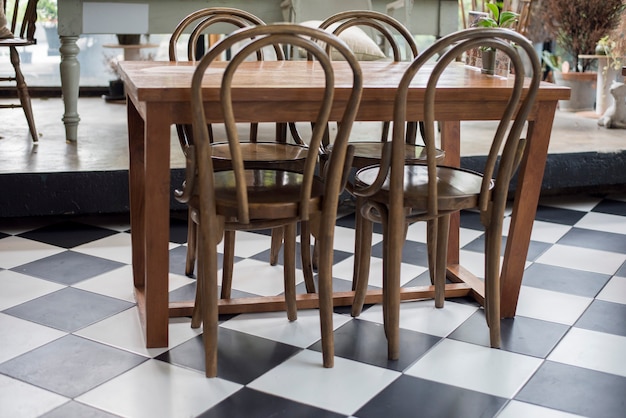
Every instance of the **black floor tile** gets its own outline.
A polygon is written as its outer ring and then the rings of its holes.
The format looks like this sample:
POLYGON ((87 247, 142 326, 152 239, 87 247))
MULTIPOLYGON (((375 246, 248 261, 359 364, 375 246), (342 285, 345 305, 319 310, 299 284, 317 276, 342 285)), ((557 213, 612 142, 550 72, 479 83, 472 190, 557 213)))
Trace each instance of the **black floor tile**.
POLYGON ((72 335, 68 335, 6 362, 0 364, 0 372, 7 375, 31 384, 71 398, 76 397, 122 373, 133 368, 147 360, 147 358, 92 341, 72 335))
POLYGON ((339 414, 271 395, 260 392, 247 388, 243 388, 214 407, 199 416, 201 418, 214 418, 235 417, 258 418, 338 418, 344 417, 344 415, 339 414))
MULTIPOLYGON (((218 333, 218 377, 242 384, 247 384, 300 351, 300 348, 274 341, 220 327, 218 333)), ((204 372, 205 368, 204 355, 204 350, 202 334, 160 355, 157 359, 204 372)))
POLYGON ((578 320, 575 324, 575 327, 588 329, 593 331, 609 333, 626 337, 626 305, 598 300, 594 300, 582 316, 578 320))
POLYGON ((40 297, 8 309, 2 312, 10 315, 68 332, 73 332, 130 308, 135 305, 129 302, 78 289, 68 287, 40 297))
MULTIPOLYGON (((402 254, 402 261, 403 263, 427 267, 428 265, 428 258, 427 247, 425 243, 406 240, 404 244, 402 254)), ((372 246, 372 251, 371 256, 373 257, 382 258, 382 252, 383 244, 382 241, 372 246)))
POLYGON ((114 418, 118 416, 106 412, 75 401, 71 401, 41 416, 41 418, 114 418))
POLYGON ((571 228, 557 243, 561 244, 586 248, 592 249, 626 254, 626 235, 579 228, 571 228))
POLYGON ((467 418, 482 417, 493 417, 506 403, 506 399, 490 395, 413 377, 402 375, 382 391, 359 410, 354 415, 360 418, 379 418, 383 417, 404 418, 413 418, 418 417, 422 418, 461 417, 467 418))
POLYGON ((559 224, 569 225, 571 226, 577 223, 587 212, 540 205, 539 205, 536 213, 535 220, 540 221, 551 222, 559 224))
MULTIPOLYGON (((399 360, 389 360, 387 356, 387 342, 382 324, 359 320, 352 320, 334 331, 335 355, 340 357, 397 371, 405 370, 442 339, 431 335, 400 329, 400 350, 402 354, 399 360)), ((309 348, 321 352, 321 342, 317 342, 309 348)))
MULTIPOLYGON (((546 358, 570 328, 565 325, 517 316, 513 318, 501 320, 501 349, 512 352, 542 358, 546 358)), ((490 347, 489 330, 485 320, 484 311, 481 310, 475 313, 458 328, 447 337, 449 338, 487 347, 490 347)))
POLYGON ((592 212, 596 212, 617 215, 622 216, 626 216, 626 202, 617 200, 609 199, 604 199, 592 209, 592 212))
POLYGON ((10 269, 20 273, 66 285, 73 285, 84 280, 100 275, 125 266, 125 264, 111 260, 71 251, 66 251, 10 269))
POLYGON ((71 221, 56 223, 45 227, 19 234, 21 237, 65 248, 70 248, 112 235, 117 233, 117 231, 71 221))
MULTIPOLYGON (((533 261, 536 259, 552 246, 552 244, 542 242, 534 241, 530 241, 527 255, 526 259, 529 261, 533 261)), ((480 253, 484 255, 485 243, 485 236, 484 234, 462 247, 461 249, 480 253)), ((503 236, 501 240, 501 255, 504 255, 505 246, 506 246, 507 237, 503 236)))
POLYGON ((589 417, 602 417, 611 418, 622 417, 626 408, 626 378, 619 376, 548 361, 541 366, 537 372, 514 399, 589 417))
POLYGON ((529 286, 553 291, 566 293, 591 298, 595 297, 606 284, 610 280, 611 276, 603 274, 549 265, 538 263, 534 263, 525 270, 522 285, 529 286))

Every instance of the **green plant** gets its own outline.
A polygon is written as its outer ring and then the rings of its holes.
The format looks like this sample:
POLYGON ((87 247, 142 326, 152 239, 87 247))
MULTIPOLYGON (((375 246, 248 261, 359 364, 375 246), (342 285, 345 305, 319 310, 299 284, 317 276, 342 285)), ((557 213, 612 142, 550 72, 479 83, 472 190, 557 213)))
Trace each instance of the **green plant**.
POLYGON ((482 17, 476 22, 476 26, 495 28, 493 27, 506 28, 511 28, 518 22, 519 14, 515 12, 502 10, 504 6, 504 1, 496 1, 494 2, 490 2, 485 5, 489 10, 491 16, 482 17))
POLYGON ((58 19, 57 0, 39 0, 37 4, 37 8, 38 18, 40 22, 56 24, 58 19))
POLYGON ((598 41, 603 37, 609 34, 611 30, 618 26, 623 12, 626 5, 623 0, 605 0, 601 3, 587 0, 552 0, 541 2, 540 15, 547 17, 545 21, 546 25, 556 40, 558 45, 567 54, 562 59, 568 59, 574 64, 570 66, 573 71, 584 72, 591 69, 591 61, 579 59, 579 55, 595 55, 595 48, 598 41))

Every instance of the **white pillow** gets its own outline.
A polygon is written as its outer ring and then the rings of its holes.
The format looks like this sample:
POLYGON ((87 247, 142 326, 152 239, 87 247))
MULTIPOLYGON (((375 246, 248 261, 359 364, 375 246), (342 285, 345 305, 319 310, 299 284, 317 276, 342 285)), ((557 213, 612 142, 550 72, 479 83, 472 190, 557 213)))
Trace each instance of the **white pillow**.
MULTIPOLYGON (((378 46, 363 30, 355 26, 348 28, 339 34, 339 38, 345 42, 359 61, 369 61, 383 59, 387 57, 378 46)), ((300 23, 300 25, 314 28, 318 28, 322 21, 320 20, 311 20, 300 23)), ((334 49, 331 54, 332 60, 342 60, 341 54, 334 49)), ((324 30, 331 33, 339 26, 341 21, 330 26, 324 30)), ((299 56, 302 58, 306 57, 306 51, 299 50, 299 56)))
POLYGON ((5 39, 14 37, 10 30, 6 27, 7 23, 7 20, 4 11, 4 0, 0 0, 0 39, 5 39))

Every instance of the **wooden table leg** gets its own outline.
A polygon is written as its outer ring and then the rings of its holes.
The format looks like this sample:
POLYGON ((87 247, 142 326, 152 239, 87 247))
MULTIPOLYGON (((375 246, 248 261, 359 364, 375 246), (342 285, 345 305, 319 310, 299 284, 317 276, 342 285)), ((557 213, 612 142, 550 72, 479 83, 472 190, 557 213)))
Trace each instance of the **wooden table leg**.
POLYGON ((168 245, 169 239, 170 149, 170 126, 168 122, 169 110, 167 106, 156 104, 146 106, 144 121, 129 99, 128 114, 130 153, 131 225, 133 260, 133 269, 136 297, 145 332, 146 344, 148 348, 167 346, 169 317, 168 300, 168 282, 169 262, 168 245))
MULTIPOLYGON (((444 164, 456 167, 460 167, 460 121, 447 121, 440 122, 441 132, 441 148, 445 151, 444 164)), ((450 229, 448 245, 448 265, 459 265, 459 246, 460 238, 459 234, 460 224, 460 213, 451 214, 450 225, 450 229)))
POLYGON ((548 148, 557 102, 544 102, 538 102, 537 118, 534 122, 530 123, 524 156, 519 168, 514 204, 501 273, 502 277, 501 315, 506 318, 514 317, 516 310, 531 234, 542 183, 548 148))

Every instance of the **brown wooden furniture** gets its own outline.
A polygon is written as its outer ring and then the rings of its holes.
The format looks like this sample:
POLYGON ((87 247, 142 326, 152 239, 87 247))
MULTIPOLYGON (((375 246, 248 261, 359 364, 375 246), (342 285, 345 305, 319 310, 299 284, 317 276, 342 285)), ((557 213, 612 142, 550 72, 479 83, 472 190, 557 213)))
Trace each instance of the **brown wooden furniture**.
MULTIPOLYGON (((168 304, 168 259, 170 178, 168 169, 170 161, 170 125, 190 123, 190 86, 194 65, 190 63, 146 62, 121 62, 120 70, 127 94, 130 166, 129 170, 134 284, 138 305, 144 322, 147 347, 160 347, 168 345, 168 317, 192 314, 193 302, 168 304)), ((530 128, 524 155, 521 161, 502 271, 502 317, 514 317, 542 179, 554 115, 559 100, 569 99, 569 88, 542 82, 530 117, 530 128)), ((305 61, 249 62, 242 64, 234 83, 233 99, 237 115, 253 115, 256 121, 309 121, 314 118, 314 108, 319 102, 323 88, 321 73, 305 61)), ((460 120, 500 120, 506 98, 506 89, 513 81, 480 74, 480 70, 459 63, 447 69, 439 83, 434 115, 441 125, 441 144, 446 153, 444 164, 458 166, 460 162, 460 120)), ((361 62, 364 86, 356 120, 375 121, 393 119, 393 101, 397 87, 409 64, 405 62, 361 62)), ((483 283, 459 264, 458 217, 452 216, 448 256, 448 278, 459 283, 446 285, 446 297, 470 295, 482 303, 484 296, 483 283)), ((283 297, 219 300, 220 313, 281 310, 285 308, 283 297)), ((426 67, 410 86, 407 110, 417 118, 423 117, 423 101, 428 72, 426 67)), ((208 121, 219 122, 219 86, 213 76, 203 82, 203 94, 208 121)), ((341 101, 346 101, 353 77, 344 62, 334 62, 336 98, 341 101)), ((435 288, 428 286, 402 289, 401 299, 433 297, 435 288)), ((298 309, 317 307, 317 294, 298 294, 298 309)), ((354 296, 353 292, 334 293, 334 305, 351 305, 354 296)), ((379 303, 382 299, 382 291, 370 291, 365 303, 379 303)), ((337 121, 343 114, 334 108, 330 118, 337 121)), ((217 75, 221 68, 217 62, 211 71, 217 75)))
MULTIPOLYGON (((288 319, 292 321, 297 318, 295 279, 296 229, 298 222, 312 223, 320 246, 319 280, 320 316, 324 367, 332 367, 334 354, 332 316, 332 277, 334 222, 337 213, 338 197, 345 184, 345 167, 349 161, 348 138, 357 111, 362 85, 362 77, 358 62, 346 45, 333 35, 321 30, 286 24, 251 27, 234 33, 214 46, 198 64, 192 80, 191 99, 194 144, 191 158, 187 160, 185 185, 183 194, 187 195, 193 218, 200 228, 198 240, 198 287, 191 327, 197 327, 203 322, 207 377, 217 376, 218 297, 217 292, 217 245, 222 240, 223 231, 252 230, 281 226, 284 230, 285 263, 284 268, 285 298, 288 319), (318 106, 313 106, 315 125, 310 144, 313 149, 319 149, 332 106, 339 106, 342 110, 341 122, 334 149, 326 169, 320 176, 316 175, 317 153, 307 153, 304 170, 288 170, 279 165, 273 168, 248 168, 244 148, 239 136, 238 118, 248 121, 251 115, 236 111, 234 102, 240 88, 233 81, 242 62, 252 53, 278 43, 285 45, 293 44, 312 53, 316 61, 310 64, 325 80, 324 91, 318 106), (216 150, 210 140, 205 114, 219 109, 205 110, 203 99, 203 80, 206 76, 221 79, 219 112, 223 115, 229 148, 229 169, 220 168, 213 157, 216 150), (334 97, 333 69, 330 58, 315 41, 325 43, 337 49, 347 61, 353 74, 353 86, 348 100, 337 104, 334 97), (227 50, 242 40, 251 42, 232 57, 222 74, 212 75, 211 66, 227 50)), ((260 73, 267 71, 261 67, 260 73)))
MULTIPOLYGON (((20 48, 36 44, 35 33, 35 23, 37 19, 37 14, 36 10, 37 0, 28 0, 25 9, 20 8, 20 0, 13 1, 13 16, 6 16, 9 24, 8 28, 14 37, 4 38, 4 36, 11 36, 6 32, 0 39, 0 49, 8 48, 11 63, 14 69, 15 75, 0 77, 0 81, 15 83, 20 104, 0 104, 0 108, 22 108, 26 117, 31 137, 34 143, 38 141, 38 136, 33 116, 29 91, 20 67, 20 56, 17 48, 20 48), (21 22, 18 19, 18 13, 24 12, 21 22)), ((3 14, 6 14, 7 1, 5 0, 3 14)))
MULTIPOLYGON (((361 200, 360 210, 363 224, 378 222, 383 224, 383 306, 385 331, 388 341, 388 358, 394 360, 399 358, 400 273, 406 226, 417 221, 428 221, 428 253, 435 256, 429 260, 429 268, 434 278, 436 307, 441 309, 444 305, 449 227, 451 215, 470 208, 479 211, 481 222, 485 229, 485 312, 490 331, 490 343, 493 348, 500 348, 500 253, 504 215, 511 179, 522 157, 525 141, 521 136, 538 90, 541 79, 540 61, 531 44, 517 32, 499 29, 473 28, 452 34, 440 39, 413 61, 399 85, 394 108, 394 126, 392 144, 385 149, 380 164, 356 171, 354 192, 361 200), (509 56, 513 82, 509 89, 501 89, 507 100, 503 105, 501 118, 491 138, 484 138, 492 144, 481 173, 438 164, 436 144, 435 100, 440 74, 463 53, 479 46, 496 48, 509 56), (407 133, 403 123, 412 116, 407 111, 407 96, 411 82, 426 63, 433 57, 439 57, 427 83, 423 107, 427 164, 405 161, 404 146, 407 133), (529 58, 531 71, 530 80, 525 86, 524 67, 520 53, 525 53, 529 58)), ((360 270, 352 313, 359 313, 366 296, 368 271, 360 270)), ((363 258, 370 258, 371 245, 369 241, 357 247, 363 258)))
MULTIPOLYGON (((179 46, 186 48, 186 60, 196 62, 198 54, 203 54, 206 48, 204 35, 218 31, 230 31, 252 26, 266 25, 261 19, 244 10, 224 7, 213 7, 198 10, 186 16, 177 26, 172 33, 169 44, 169 61, 181 61, 178 56, 179 46), (181 37, 188 35, 181 43, 181 37)), ((254 168, 274 168, 278 166, 292 170, 302 170, 309 148, 298 136, 296 143, 287 143, 286 127, 284 123, 276 124, 275 138, 270 141, 258 138, 258 123, 254 122, 247 125, 249 129, 249 141, 242 145, 243 158, 249 168, 254 160, 254 168)), ((235 231, 225 231, 224 262, 221 294, 221 298, 230 298, 234 259, 235 231)), ((212 157, 216 166, 224 170, 230 167, 230 154, 228 143, 224 141, 224 133, 221 138, 215 138, 213 124, 207 124, 209 138, 213 148, 212 157)), ((188 219, 188 247, 185 274, 192 277, 195 266, 197 247, 197 229, 190 212, 188 219)), ((194 144, 191 125, 176 124, 176 128, 181 148, 187 159, 193 158, 194 144)), ((302 251, 303 269, 307 291, 313 293, 315 289, 310 251, 302 251)), ((283 238, 282 228, 274 228, 272 232, 272 242, 270 254, 270 264, 274 265, 278 262, 278 258, 283 238)), ((277 45, 271 48, 275 56, 271 59, 285 59, 281 47, 277 45)), ((258 61, 264 59, 268 51, 256 53, 258 61)), ((308 248, 310 239, 307 233, 303 248, 308 248)), ((224 54, 234 52, 228 49, 224 54)), ((308 231, 306 224, 302 227, 308 231)))

